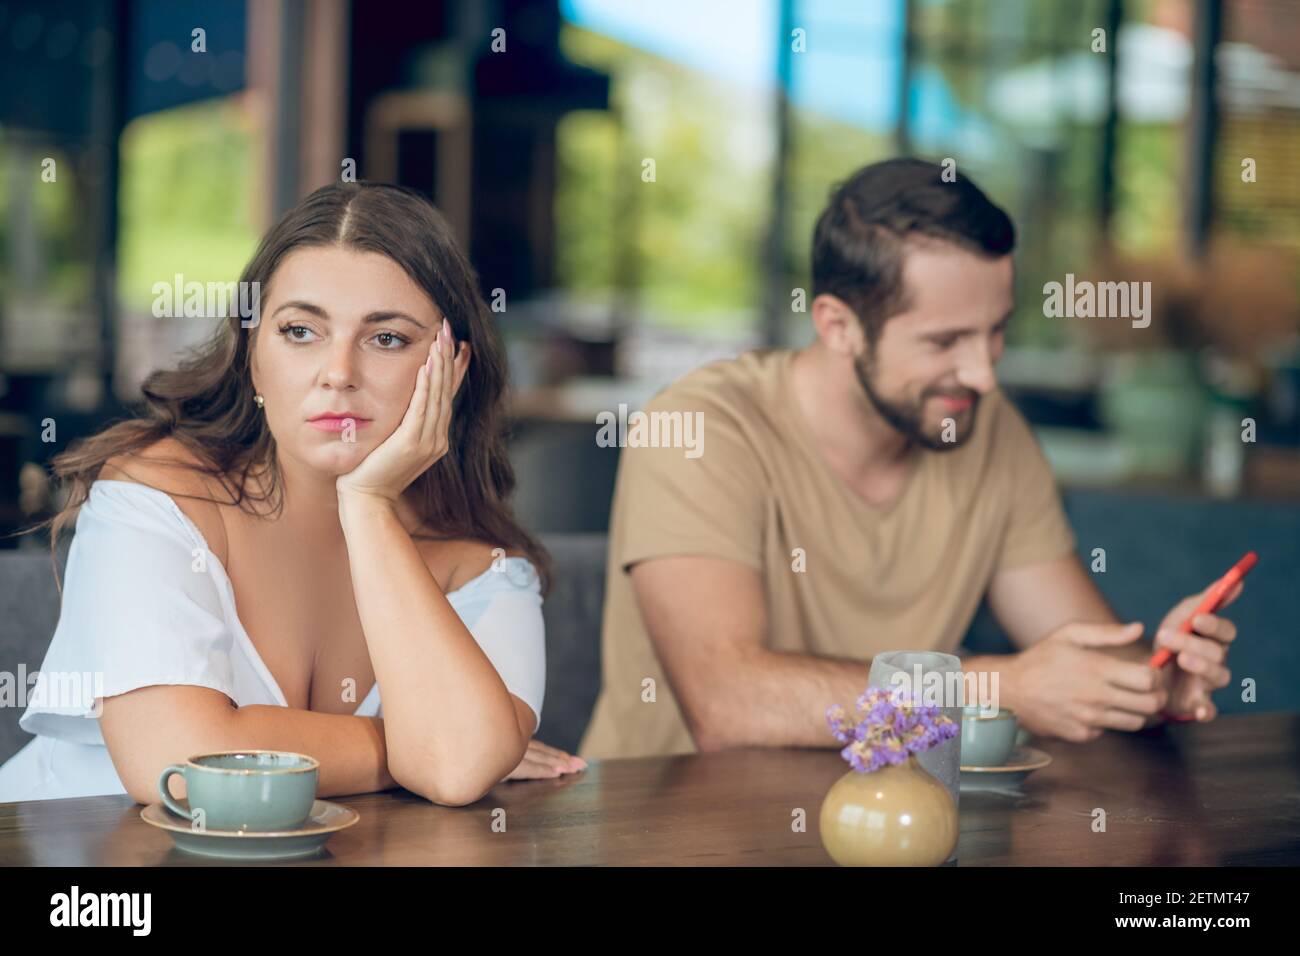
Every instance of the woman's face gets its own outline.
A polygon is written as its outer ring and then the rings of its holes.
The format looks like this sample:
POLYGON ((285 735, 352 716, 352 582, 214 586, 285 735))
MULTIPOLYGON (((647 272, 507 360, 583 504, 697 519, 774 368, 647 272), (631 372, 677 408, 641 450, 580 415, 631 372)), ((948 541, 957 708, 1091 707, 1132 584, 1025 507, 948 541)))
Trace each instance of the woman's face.
MULTIPOLYGON (((269 297, 264 300, 251 361, 253 381, 279 452, 329 476, 348 473, 397 429, 408 407, 415 387, 417 371, 424 362, 444 317, 428 295, 392 260, 380 254, 337 247, 311 247, 295 250, 283 259, 270 281, 269 297), (311 420, 330 412, 355 421, 315 421, 311 420)), ((457 357, 454 387, 459 388, 470 358, 468 344, 457 357)))

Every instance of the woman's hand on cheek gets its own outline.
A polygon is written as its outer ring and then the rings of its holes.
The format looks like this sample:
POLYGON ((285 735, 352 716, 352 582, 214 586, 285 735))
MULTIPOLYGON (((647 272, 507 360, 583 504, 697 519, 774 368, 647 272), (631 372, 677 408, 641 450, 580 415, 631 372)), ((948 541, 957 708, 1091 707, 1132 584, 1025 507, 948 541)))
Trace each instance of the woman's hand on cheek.
POLYGON ((391 435, 365 457, 352 471, 336 478, 336 488, 341 499, 346 495, 363 495, 395 503, 410 484, 448 451, 448 438, 454 388, 456 347, 445 318, 426 361, 417 372, 414 391, 402 421, 391 435))

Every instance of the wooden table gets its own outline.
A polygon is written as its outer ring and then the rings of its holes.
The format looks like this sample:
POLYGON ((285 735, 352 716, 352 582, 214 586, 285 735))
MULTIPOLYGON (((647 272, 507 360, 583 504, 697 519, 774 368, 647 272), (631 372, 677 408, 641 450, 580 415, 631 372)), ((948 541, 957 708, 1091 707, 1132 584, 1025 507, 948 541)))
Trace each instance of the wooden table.
MULTIPOLYGON (((320 856, 293 865, 830 865, 819 840, 817 817, 826 790, 848 769, 833 750, 751 750, 663 758, 593 761, 587 771, 558 780, 501 783, 480 802, 465 808, 441 808, 401 790, 340 799, 360 812, 361 822, 333 837, 320 856), (803 833, 792 826, 799 808, 807 813, 803 833)), ((1109 733, 1088 745, 1052 740, 1035 742, 1055 760, 1029 777, 1018 795, 963 792, 957 865, 1295 865, 1300 862, 1300 714, 1268 713, 1221 717, 1207 725, 1182 725, 1139 734, 1109 733), (1106 810, 1106 833, 1092 831, 1095 808, 1106 810)), ((223 865, 175 850, 170 837, 140 820, 140 807, 124 795, 0 804, 0 865, 223 865)))

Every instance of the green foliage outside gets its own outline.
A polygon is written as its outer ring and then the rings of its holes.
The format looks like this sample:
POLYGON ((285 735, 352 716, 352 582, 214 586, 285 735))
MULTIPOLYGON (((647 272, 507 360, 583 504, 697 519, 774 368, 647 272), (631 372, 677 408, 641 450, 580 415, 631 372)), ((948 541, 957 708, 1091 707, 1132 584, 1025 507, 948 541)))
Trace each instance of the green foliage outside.
POLYGON ((120 222, 118 260, 118 302, 126 309, 148 309, 153 301, 153 283, 172 282, 175 273, 183 274, 185 282, 227 282, 236 280, 260 239, 252 221, 260 180, 255 171, 257 138, 240 96, 207 101, 139 118, 126 128, 121 143, 120 222))

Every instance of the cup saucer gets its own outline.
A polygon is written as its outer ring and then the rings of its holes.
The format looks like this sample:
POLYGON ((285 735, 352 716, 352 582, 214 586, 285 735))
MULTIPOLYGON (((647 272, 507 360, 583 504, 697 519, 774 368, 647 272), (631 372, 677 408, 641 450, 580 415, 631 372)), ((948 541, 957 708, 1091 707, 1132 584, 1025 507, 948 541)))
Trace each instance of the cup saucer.
POLYGON ((1003 790, 1017 788, 1031 772, 1043 768, 1052 762, 1051 756, 1042 750, 1025 746, 1016 746, 1004 764, 990 767, 960 766, 961 789, 982 790, 1003 790))
POLYGON ((318 852, 332 835, 357 823, 361 817, 354 809, 332 802, 316 800, 306 821, 298 829, 279 831, 196 830, 184 819, 171 812, 159 801, 141 810, 141 818, 147 823, 170 833, 178 849, 198 855, 239 860, 265 860, 304 857, 318 852))

